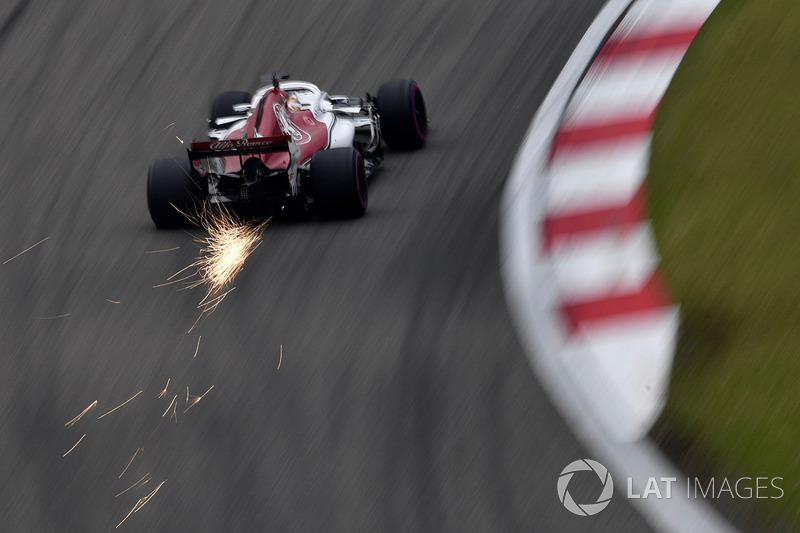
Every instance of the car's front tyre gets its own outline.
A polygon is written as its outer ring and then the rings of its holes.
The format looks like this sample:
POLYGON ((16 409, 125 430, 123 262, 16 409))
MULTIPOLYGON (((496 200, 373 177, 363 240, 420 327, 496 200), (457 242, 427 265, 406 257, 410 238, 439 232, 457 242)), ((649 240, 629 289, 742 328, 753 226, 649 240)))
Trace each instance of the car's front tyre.
POLYGON ((419 85, 412 79, 390 81, 381 85, 377 98, 377 105, 380 118, 382 138, 391 149, 402 150, 411 150, 421 148, 427 140, 428 128, 428 118, 424 99, 419 85))

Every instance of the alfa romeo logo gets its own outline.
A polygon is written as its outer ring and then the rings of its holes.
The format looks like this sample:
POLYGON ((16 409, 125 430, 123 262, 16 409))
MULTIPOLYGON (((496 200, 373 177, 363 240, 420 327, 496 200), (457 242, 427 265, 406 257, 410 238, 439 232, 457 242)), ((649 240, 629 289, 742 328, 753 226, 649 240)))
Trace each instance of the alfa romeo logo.
POLYGON ((559 499, 566 509, 577 515, 584 516, 589 516, 597 514, 607 507, 613 495, 613 483, 612 478, 606 467, 596 461, 589 459, 583 459, 574 461, 564 468, 559 477, 557 485, 559 499), (598 477, 603 486, 602 492, 595 503, 578 504, 573 499, 568 490, 568 485, 574 474, 579 471, 593 471, 598 477))

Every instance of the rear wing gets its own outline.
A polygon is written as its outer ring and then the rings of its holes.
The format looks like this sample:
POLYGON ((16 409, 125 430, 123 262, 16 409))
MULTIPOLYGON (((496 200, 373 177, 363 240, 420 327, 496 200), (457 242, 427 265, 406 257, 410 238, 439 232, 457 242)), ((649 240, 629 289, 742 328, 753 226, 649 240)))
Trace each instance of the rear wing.
POLYGON ((291 152, 289 144, 290 136, 286 135, 280 136, 219 140, 200 142, 193 142, 188 150, 189 159, 193 161, 209 157, 220 157, 244 154, 256 154, 287 151, 291 152))

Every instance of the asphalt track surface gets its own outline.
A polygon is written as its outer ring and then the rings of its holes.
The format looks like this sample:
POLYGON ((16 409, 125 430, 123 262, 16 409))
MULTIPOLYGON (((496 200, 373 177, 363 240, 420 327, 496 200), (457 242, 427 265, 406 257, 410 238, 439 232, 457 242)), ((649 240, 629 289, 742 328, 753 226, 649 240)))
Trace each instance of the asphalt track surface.
POLYGON ((648 528, 618 493, 604 512, 592 518, 573 517, 558 502, 555 483, 563 466, 588 454, 557 415, 532 374, 511 325, 501 287, 497 235, 498 210, 504 181, 522 136, 555 77, 602 4, 601 0, 352 2, 104 2, 62 3, 22 0, 0 6, 0 137, 0 229, 0 494, 0 531, 108 531, 164 480, 159 491, 118 529, 137 531, 435 531, 640 530, 648 528), (145 205, 145 173, 151 160, 183 154, 180 138, 202 137, 208 103, 218 91, 256 88, 260 74, 283 70, 335 93, 362 95, 390 79, 414 76, 425 92, 431 121, 429 146, 417 153, 390 153, 371 186, 368 216, 352 222, 303 221, 272 224, 220 308, 190 333, 201 292, 152 287, 193 261, 199 249, 186 232, 154 230, 145 205), (64 425, 96 399, 98 405, 71 428, 64 425), (197 397, 214 387, 186 413, 186 393, 197 397), (132 401, 102 419, 97 417, 141 391, 132 401), (118 495, 149 474, 150 482, 118 495), (168 394, 157 398, 169 378, 168 394))

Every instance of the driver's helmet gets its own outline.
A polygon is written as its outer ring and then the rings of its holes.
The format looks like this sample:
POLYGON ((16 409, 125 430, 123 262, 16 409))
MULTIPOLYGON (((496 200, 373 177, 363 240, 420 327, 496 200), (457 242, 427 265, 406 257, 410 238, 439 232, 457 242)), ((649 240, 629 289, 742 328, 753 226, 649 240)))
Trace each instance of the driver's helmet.
POLYGON ((299 101, 294 94, 290 93, 286 103, 289 110, 294 111, 298 111, 301 109, 301 105, 299 101))

